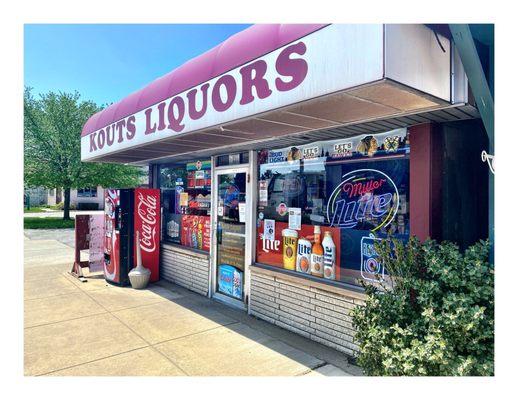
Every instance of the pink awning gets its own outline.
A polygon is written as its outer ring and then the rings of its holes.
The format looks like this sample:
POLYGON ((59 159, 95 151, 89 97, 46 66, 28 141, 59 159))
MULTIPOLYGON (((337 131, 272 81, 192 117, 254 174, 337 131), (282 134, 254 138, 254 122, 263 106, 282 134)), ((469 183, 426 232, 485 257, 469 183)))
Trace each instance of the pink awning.
POLYGON ((191 60, 167 74, 157 79, 142 89, 129 95, 120 101, 93 115, 84 125, 81 136, 85 136, 99 129, 187 90, 259 57, 271 52, 289 43, 303 37, 324 27, 327 24, 262 24, 253 26, 234 35, 214 48, 191 60))

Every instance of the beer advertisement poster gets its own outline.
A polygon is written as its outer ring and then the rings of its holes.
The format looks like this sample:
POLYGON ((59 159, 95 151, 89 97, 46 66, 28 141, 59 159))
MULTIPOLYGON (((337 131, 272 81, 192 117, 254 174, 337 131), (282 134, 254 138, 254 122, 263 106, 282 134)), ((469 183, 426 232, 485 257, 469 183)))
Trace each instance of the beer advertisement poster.
MULTIPOLYGON (((261 220, 257 229, 257 239, 256 243, 257 255, 256 260, 258 263, 284 268, 282 237, 282 231, 288 228, 288 223, 284 222, 275 222, 274 240, 268 239, 264 234, 264 222, 267 220, 261 220)), ((321 226, 321 237, 324 237, 325 231, 330 231, 336 247, 336 280, 340 280, 340 270, 342 254, 341 249, 341 232, 339 228, 333 227, 321 226)), ((314 225, 302 224, 298 234, 299 239, 303 237, 307 239, 313 244, 314 242, 314 225)))
POLYGON ((226 264, 218 265, 218 291, 234 298, 240 299, 242 298, 243 278, 242 280, 243 273, 234 267, 226 264))

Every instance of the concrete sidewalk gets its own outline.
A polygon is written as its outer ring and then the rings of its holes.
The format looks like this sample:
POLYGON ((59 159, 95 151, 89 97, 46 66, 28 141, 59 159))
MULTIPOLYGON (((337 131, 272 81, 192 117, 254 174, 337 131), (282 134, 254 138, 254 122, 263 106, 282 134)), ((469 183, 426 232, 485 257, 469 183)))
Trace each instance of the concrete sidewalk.
POLYGON ((162 281, 142 291, 108 285, 101 276, 95 276, 82 283, 68 274, 73 258, 73 247, 51 238, 47 232, 25 236, 24 289, 24 363, 26 375, 68 375, 123 376, 136 375, 205 376, 345 376, 362 374, 358 368, 348 364, 345 355, 238 311, 169 283, 162 281))

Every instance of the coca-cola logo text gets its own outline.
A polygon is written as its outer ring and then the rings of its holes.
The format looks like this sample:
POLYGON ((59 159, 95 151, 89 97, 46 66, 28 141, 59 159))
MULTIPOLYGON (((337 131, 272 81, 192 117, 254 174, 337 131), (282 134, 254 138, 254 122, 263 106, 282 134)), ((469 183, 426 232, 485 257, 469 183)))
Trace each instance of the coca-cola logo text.
POLYGON ((142 193, 138 193, 138 198, 137 211, 142 223, 141 228, 141 241, 140 245, 142 250, 151 253, 157 248, 157 236, 156 232, 157 226, 157 198, 151 195, 144 196, 142 193))

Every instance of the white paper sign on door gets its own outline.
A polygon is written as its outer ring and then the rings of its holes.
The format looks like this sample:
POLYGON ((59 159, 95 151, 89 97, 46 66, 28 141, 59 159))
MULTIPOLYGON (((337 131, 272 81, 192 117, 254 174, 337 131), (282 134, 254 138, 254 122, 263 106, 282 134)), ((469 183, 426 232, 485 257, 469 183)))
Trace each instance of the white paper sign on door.
POLYGON ((259 182, 259 205, 267 206, 268 198, 267 181, 266 180, 262 180, 260 181, 259 182))
POLYGON ((289 228, 291 229, 300 230, 301 228, 301 208, 294 208, 290 207, 288 210, 289 218, 289 228))
POLYGON ((265 240, 269 240, 274 241, 275 239, 275 220, 269 219, 265 219, 264 222, 264 230, 263 235, 265 240))
POLYGON ((239 222, 244 223, 246 220, 246 203, 242 202, 239 202, 239 222))

